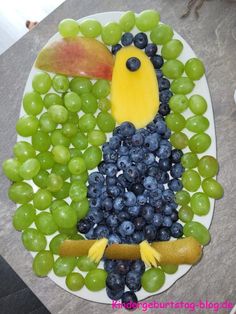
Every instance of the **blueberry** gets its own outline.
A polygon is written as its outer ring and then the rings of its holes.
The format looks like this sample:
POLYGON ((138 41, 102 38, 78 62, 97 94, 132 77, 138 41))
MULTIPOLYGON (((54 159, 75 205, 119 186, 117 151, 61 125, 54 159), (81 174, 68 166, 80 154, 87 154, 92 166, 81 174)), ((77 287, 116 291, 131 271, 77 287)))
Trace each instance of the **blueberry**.
POLYGON ((108 197, 107 197, 103 200, 102 204, 102 208, 107 211, 108 211, 112 210, 113 206, 113 203, 112 198, 108 197))
POLYGON ((131 166, 131 162, 129 156, 122 156, 118 158, 117 162, 117 166, 120 170, 124 170, 129 168, 131 166))
POLYGON ((155 69, 160 69, 162 66, 164 62, 163 57, 157 54, 153 56, 150 58, 150 59, 155 69))
POLYGON ((130 151, 130 156, 132 161, 136 163, 142 161, 144 157, 144 151, 140 148, 132 148, 130 151))
POLYGON ((136 260, 133 262, 132 263, 130 267, 130 270, 134 271, 140 274, 143 274, 145 271, 145 265, 143 261, 141 260, 136 260))
POLYGON ((130 216, 127 211, 123 211, 119 212, 117 216, 118 216, 118 220, 121 222, 125 221, 123 220, 127 220, 131 217, 130 216))
POLYGON ((169 90, 165 89, 167 90, 162 90, 159 94, 159 98, 161 103, 168 103, 170 99, 173 95, 173 93, 169 90))
POLYGON ((140 133, 135 133, 132 137, 132 142, 133 146, 138 147, 142 146, 143 142, 144 142, 144 138, 142 134, 139 132, 140 133))
POLYGON ((156 69, 156 71, 155 69, 156 75, 158 79, 158 80, 163 77, 163 74, 161 70, 160 69, 156 69))
POLYGON ((115 210, 115 211, 119 212, 120 211, 124 208, 124 201, 122 197, 118 196, 119 197, 115 198, 113 205, 113 206, 115 210))
POLYGON ((170 143, 171 142, 165 139, 161 139, 160 142, 160 146, 165 145, 169 147, 171 150, 172 148, 172 144, 170 143))
POLYGON ((123 122, 120 126, 120 132, 123 137, 132 137, 135 133, 135 126, 130 122, 123 122))
POLYGON ((104 217, 103 216, 103 212, 101 210, 95 209, 91 209, 88 214, 87 217, 90 220, 95 224, 96 224, 102 221, 104 217))
POLYGON ((162 195, 162 190, 158 188, 158 184, 157 183, 157 188, 149 191, 149 197, 154 198, 156 200, 157 200, 161 199, 162 195))
POLYGON ((163 201, 167 203, 172 203, 170 202, 174 201, 174 196, 175 198, 173 191, 172 191, 168 189, 167 189, 163 192, 162 197, 163 201))
POLYGON ((182 155, 183 157, 183 152, 181 150, 177 149, 173 149, 171 154, 171 158, 173 163, 179 163, 181 160, 182 155))
POLYGON ((175 222, 178 220, 178 212, 174 209, 170 217, 171 217, 172 221, 175 222))
POLYGON ((140 217, 135 218, 134 221, 135 230, 139 231, 143 230, 144 226, 145 226, 146 222, 144 218, 140 216, 140 217))
POLYGON ((119 184, 125 188, 126 187, 129 185, 129 181, 127 181, 127 180, 124 175, 125 174, 120 174, 117 178, 119 184))
POLYGON ((180 223, 174 222, 176 223, 173 223, 170 230, 171 230, 171 234, 174 238, 178 238, 182 237, 183 233, 183 227, 180 223))
POLYGON ((86 239, 95 239, 96 238, 94 234, 94 228, 92 227, 85 235, 86 239))
POLYGON ((130 182, 137 182, 139 179, 139 172, 137 168, 138 167, 132 166, 129 167, 129 168, 124 171, 124 175, 126 179, 130 182))
POLYGON ((132 234, 133 233, 135 228, 133 223, 130 221, 126 221, 128 220, 124 221, 123 221, 119 227, 119 229, 118 229, 120 234, 123 236, 127 236, 132 234))
POLYGON ((157 181, 154 177, 150 176, 146 176, 148 177, 144 178, 143 184, 146 189, 149 190, 153 190, 157 188, 157 181))
POLYGON ((154 208, 151 206, 147 204, 143 206, 142 209, 142 215, 145 220, 150 222, 151 221, 152 221, 154 214, 154 208))
POLYGON ((146 152, 144 159, 144 163, 148 166, 152 165, 154 163, 155 159, 155 157, 153 153, 148 152, 147 154, 146 152))
POLYGON ((115 198, 119 196, 120 194, 120 190, 118 186, 114 186, 115 185, 111 186, 107 186, 107 192, 110 197, 115 198))
POLYGON ((140 49, 144 49, 147 45, 148 43, 148 39, 146 34, 141 32, 137 34, 136 34, 133 41, 135 46, 140 49))
POLYGON ((116 243, 120 244, 121 243, 121 239, 118 235, 114 234, 111 234, 108 239, 108 243, 111 244, 116 243))
POLYGON ((108 227, 115 227, 117 226, 119 222, 117 216, 113 214, 111 215, 106 219, 106 223, 108 227))
POLYGON ((90 202, 90 207, 93 208, 100 208, 101 206, 101 198, 91 198, 89 202, 90 202))
POLYGON ((157 151, 156 153, 159 158, 164 159, 170 157, 171 153, 171 148, 169 146, 165 145, 161 145, 157 151))
POLYGON ((164 159, 160 159, 159 162, 159 166, 161 170, 165 171, 169 171, 171 168, 172 163, 171 162, 170 158, 166 158, 164 159))
POLYGON ((159 139, 157 135, 157 134, 153 133, 155 134, 151 134, 146 137, 144 141, 144 146, 151 152, 156 151, 159 146, 159 139))
POLYGON ((118 260, 115 267, 115 271, 119 274, 121 275, 125 275, 129 272, 130 268, 130 262, 125 260, 118 260))
POLYGON ((102 193, 102 187, 99 185, 89 185, 88 190, 88 197, 93 198, 99 197, 102 193))
POLYGON ((88 180, 89 184, 95 185, 96 184, 102 184, 100 185, 104 184, 104 180, 105 180, 102 174, 98 172, 94 172, 90 174, 88 180))
POLYGON ((174 178, 180 178, 182 175, 184 171, 184 169, 182 165, 180 164, 182 163, 178 163, 174 164, 170 171, 171 176, 174 178))
POLYGON ((138 244, 144 240, 144 236, 143 232, 137 231, 135 231, 132 236, 132 242, 138 244))
POLYGON ((160 167, 154 166, 150 166, 147 170, 147 176, 151 176, 156 177, 156 176, 158 173, 160 169, 158 168, 160 167))
POLYGON ((119 148, 121 144, 121 141, 119 136, 115 135, 111 137, 109 141, 109 147, 113 150, 115 150, 119 148))
POLYGON ((84 234, 88 232, 89 232, 89 231, 93 225, 93 224, 90 220, 85 218, 86 219, 81 219, 77 224, 77 229, 80 233, 84 234))
POLYGON ((164 216, 162 224, 163 227, 171 227, 172 223, 173 223, 171 218, 168 216, 164 216))
POLYGON ((149 132, 150 133, 154 133, 156 130, 156 126, 154 122, 153 121, 149 123, 148 122, 147 126, 146 126, 149 132))
POLYGON ((136 203, 136 197, 134 193, 132 192, 125 192, 124 199, 124 204, 127 206, 134 206, 136 203))
POLYGON ((144 235, 146 240, 151 242, 155 240, 156 236, 156 227, 152 224, 148 225, 146 225, 144 229, 144 235))
POLYGON ((165 134, 166 130, 167 132, 167 127, 164 121, 160 120, 155 123, 156 128, 156 132, 161 135, 165 134))
POLYGON ((155 213, 153 217, 153 218, 152 222, 155 227, 160 227, 162 225, 164 217, 163 216, 161 213, 155 213))
POLYGON ((109 186, 113 186, 117 184, 117 179, 114 175, 114 177, 108 177, 107 175, 106 180, 106 185, 109 186))
POLYGON ((109 217, 110 213, 109 211, 103 210, 103 214, 105 220, 106 219, 109 217))
POLYGON ((135 206, 128 207, 128 213, 131 215, 129 216, 136 217, 139 215, 140 211, 140 207, 139 205, 135 205, 135 206))
POLYGON ((157 52, 157 45, 153 44, 154 43, 151 43, 147 44, 147 45, 145 49, 145 52, 148 57, 150 57, 154 56, 157 52))
POLYGON ((108 177, 112 177, 116 176, 116 174, 118 171, 117 166, 113 163, 107 163, 106 168, 106 174, 108 177))
MULTIPOLYGON (((112 152, 105 153, 103 154, 103 158, 105 163, 116 163, 118 158, 118 153, 115 151, 110 151, 112 152)), ((106 167, 107 169, 107 164, 106 167)))
MULTIPOLYGON (((150 195, 149 200, 149 204, 156 209, 157 203, 160 199, 161 197, 161 191, 160 194, 160 195, 152 197, 150 195)), ((160 191, 162 190, 158 190, 160 191)))
POLYGON ((159 91, 166 90, 164 89, 169 89, 170 87, 170 83, 168 79, 164 78, 160 78, 158 81, 159 91))
POLYGON ((132 184, 130 190, 131 191, 137 196, 137 195, 141 195, 144 191, 144 186, 140 183, 134 183, 136 184, 132 184))
POLYGON ((136 294, 132 291, 126 291, 128 292, 124 292, 121 299, 122 304, 124 304, 124 307, 128 310, 134 310, 138 307, 135 305, 139 302, 138 301, 136 294))
POLYGON ((124 289, 120 290, 116 290, 114 291, 110 289, 107 286, 106 288, 106 292, 108 297, 112 300, 117 300, 121 299, 122 296, 124 292, 124 289))
POLYGON ((140 273, 139 273, 135 271, 129 271, 126 276, 126 281, 125 279, 126 285, 130 290, 135 292, 136 291, 140 290, 141 288, 141 278, 140 273))
POLYGON ((171 203, 169 203, 165 205, 163 209, 163 214, 167 216, 170 216, 173 212, 173 206, 172 208, 171 203))
POLYGON ((156 212, 157 212, 161 211, 163 207, 163 203, 162 199, 158 199, 160 200, 157 200, 154 207, 156 212))
POLYGON ((182 190, 183 186, 182 182, 178 179, 173 179, 169 181, 168 186, 170 190, 171 188, 171 190, 176 192, 182 190))
POLYGON ((166 103, 161 103, 158 111, 161 115, 165 116, 170 113, 170 108, 168 104, 166 103))
POLYGON ((106 286, 113 291, 117 291, 122 290, 124 289, 125 285, 124 277, 123 277, 119 274, 116 272, 109 272, 108 275, 106 279, 106 286))
POLYGON ((118 152, 119 156, 128 156, 129 154, 129 148, 125 146, 120 146, 120 149, 119 147, 118 152))
POLYGON ((142 205, 146 204, 147 201, 147 197, 145 195, 141 194, 142 195, 138 195, 137 198, 137 203, 138 205, 142 205))
POLYGON ((133 34, 129 32, 127 32, 123 34, 121 38, 121 42, 123 46, 128 46, 132 44, 133 40, 133 34))
POLYGON ((115 260, 105 259, 104 262, 104 268, 108 273, 114 271, 115 269, 115 265, 116 267, 117 261, 115 260))
POLYGON ((98 239, 104 238, 108 238, 109 236, 109 229, 105 226, 101 225, 97 225, 99 226, 95 227, 94 232, 95 237, 98 239))
POLYGON ((168 183, 170 178, 169 177, 169 173, 167 172, 162 172, 161 179, 160 177, 160 182, 164 184, 168 183))
POLYGON ((169 228, 164 227, 160 228, 158 231, 157 229, 156 240, 163 241, 169 241, 171 236, 171 233, 169 228))
MULTIPOLYGON (((147 169, 147 165, 143 162, 138 162, 140 163, 136 163, 136 166, 140 174, 140 175, 144 175, 146 173, 147 169)), ((144 157, 148 159, 150 156, 149 156, 144 157)), ((152 153, 147 153, 150 154, 152 153)))
POLYGON ((98 169, 99 173, 100 173, 104 175, 105 175, 106 169, 106 165, 104 161, 103 161, 98 165, 98 169))
POLYGON ((114 56, 122 47, 122 45, 118 44, 114 45, 113 44, 111 51, 114 56))
POLYGON ((141 64, 140 60, 136 57, 131 57, 126 61, 126 65, 127 69, 131 71, 132 72, 136 71, 140 68, 141 64))

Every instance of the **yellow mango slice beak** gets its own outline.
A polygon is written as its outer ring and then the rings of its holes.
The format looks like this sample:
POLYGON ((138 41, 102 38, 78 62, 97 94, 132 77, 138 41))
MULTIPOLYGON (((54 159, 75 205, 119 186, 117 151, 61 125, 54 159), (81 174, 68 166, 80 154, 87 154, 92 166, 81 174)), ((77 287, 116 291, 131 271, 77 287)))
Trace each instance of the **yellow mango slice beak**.
POLYGON ((129 47, 125 47, 118 51, 116 55, 112 78, 111 92, 112 114, 115 120, 119 123, 130 121, 138 128, 144 127, 153 120, 159 108, 159 98, 158 83, 153 65, 144 52, 136 47, 131 46, 129 47), (141 65, 139 69, 133 72, 126 67, 126 62, 130 57, 135 57, 139 59, 141 63, 141 65))

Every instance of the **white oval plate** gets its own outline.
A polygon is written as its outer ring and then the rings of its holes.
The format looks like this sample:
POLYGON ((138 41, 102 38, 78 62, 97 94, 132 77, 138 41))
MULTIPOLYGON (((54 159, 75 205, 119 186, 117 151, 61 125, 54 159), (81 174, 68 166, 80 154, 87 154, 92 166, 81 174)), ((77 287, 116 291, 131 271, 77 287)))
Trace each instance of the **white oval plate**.
MULTIPOLYGON (((216 157, 216 142, 213 113, 211 100, 208 86, 205 75, 200 80, 195 82, 196 84, 192 93, 188 95, 188 97, 194 94, 200 94, 205 98, 208 104, 207 112, 204 114, 209 120, 210 126, 207 132, 211 137, 212 141, 210 148, 203 154, 211 155, 216 157)), ((65 277, 58 277, 51 271, 48 275, 49 278, 62 288, 75 295, 87 300, 102 303, 110 304, 113 302, 107 297, 105 289, 98 292, 91 292, 84 286, 79 292, 71 292, 66 286, 65 281, 65 277)), ((148 293, 143 288, 136 293, 138 300, 142 300, 150 296, 161 293, 170 287, 181 277, 188 272, 191 266, 187 265, 180 265, 177 272, 171 275, 166 274, 165 283, 161 289, 155 293, 148 293)), ((87 16, 77 21, 81 22, 89 18, 97 19, 103 25, 111 21, 119 21, 119 19, 124 12, 106 12, 87 16)), ((195 53, 186 41, 178 34, 174 31, 174 38, 181 40, 184 46, 182 53, 178 59, 184 63, 190 58, 196 57, 195 53)), ((195 215, 193 220, 200 222, 207 228, 210 226, 212 219, 214 207, 214 200, 210 198, 211 207, 209 212, 206 216, 200 217, 195 215)), ((28 78, 25 88, 24 93, 28 92, 32 90, 31 84, 33 76, 40 71, 33 65, 28 78)), ((49 41, 50 42, 61 37, 57 32, 49 41)), ((186 117, 192 116, 192 114, 189 109, 182 114, 186 117)), ((21 105, 20 117, 24 115, 23 105, 21 105)), ((17 141, 23 140, 26 141, 28 139, 17 136, 17 141)), ((194 134, 185 129, 184 132, 189 136, 194 134)), ((55 236, 56 232, 53 236, 47 236, 48 243, 47 248, 51 238, 55 236)), ((139 31, 135 28, 133 31, 134 34, 139 31)), ((103 267, 103 263, 102 261, 98 267, 103 267)), ((31 251, 31 253, 34 257, 37 254, 31 251)), ((32 187, 36 188, 31 180, 32 187)), ((85 276, 87 273, 80 272, 85 276)), ((184 152, 190 151, 187 148, 184 152)), ((204 262, 204 258, 203 260, 200 262, 204 262)))

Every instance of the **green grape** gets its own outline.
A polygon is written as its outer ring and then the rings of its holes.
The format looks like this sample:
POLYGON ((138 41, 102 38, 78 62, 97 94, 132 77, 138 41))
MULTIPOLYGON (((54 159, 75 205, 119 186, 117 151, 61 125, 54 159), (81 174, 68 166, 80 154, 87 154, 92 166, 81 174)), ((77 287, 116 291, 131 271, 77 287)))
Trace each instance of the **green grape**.
POLYGON ((207 103, 205 99, 202 96, 198 95, 192 95, 189 100, 189 107, 191 111, 195 114, 200 115, 205 113, 207 109, 207 103))
POLYGON ((38 252, 44 250, 46 247, 47 241, 45 237, 40 231, 33 228, 26 228, 22 233, 21 237, 24 247, 29 251, 38 252))
POLYGON ((30 143, 23 141, 19 141, 21 142, 18 142, 14 145, 13 150, 15 157, 21 162, 27 161, 26 160, 31 158, 35 158, 36 154, 34 149, 32 145, 30 143))
POLYGON ((88 272, 85 278, 85 286, 91 291, 98 291, 103 289, 106 287, 106 283, 107 273, 104 269, 93 269, 88 272))
POLYGON ((63 93, 67 91, 69 87, 69 81, 67 77, 63 75, 57 74, 53 77, 52 81, 52 85, 53 87, 56 92, 63 93))
POLYGON ((59 255, 59 248, 62 243, 67 239, 68 239, 68 236, 64 234, 59 234, 57 235, 53 238, 52 239, 50 242, 49 247, 50 251, 54 254, 59 255))
POLYGON ((89 132, 93 130, 95 128, 96 124, 96 119, 92 114, 88 113, 86 114, 85 114, 80 118, 79 123, 79 127, 82 132, 89 132))
POLYGON ((56 163, 63 164, 67 164, 69 162, 70 158, 70 152, 68 148, 61 145, 57 145, 53 147, 52 152, 53 158, 56 163))
POLYGON ((178 60, 168 60, 167 63, 166 61, 162 67, 162 71, 165 76, 171 79, 175 79, 180 78, 184 71, 184 67, 183 63, 178 60))
POLYGON ((194 80, 198 80, 204 75, 205 71, 204 65, 203 65, 202 61, 197 58, 192 58, 188 60, 185 65, 185 72, 190 79, 194 80))
POLYGON ((101 130, 102 131, 106 133, 112 132, 115 127, 115 121, 111 115, 112 114, 110 114, 106 112, 100 112, 97 117, 97 124, 98 126, 101 130))
POLYGON ((72 91, 65 94, 64 99, 65 106, 69 111, 74 112, 79 112, 81 108, 82 103, 81 100, 80 96, 78 96, 78 94, 72 91))
POLYGON ((44 277, 48 275, 48 274, 52 269, 54 261, 53 254, 49 251, 48 251, 45 250, 38 253, 37 254, 34 258, 33 265, 33 270, 36 275, 40 277, 44 277))
POLYGON ((80 256, 78 259, 77 267, 82 271, 87 272, 89 271, 97 268, 98 264, 91 260, 89 256, 80 256))
POLYGON ((101 34, 102 28, 101 24, 97 20, 91 19, 90 20, 86 20, 81 23, 80 26, 80 30, 82 34, 86 37, 90 38, 94 38, 99 36, 101 34))
POLYGON ((9 179, 12 181, 21 181, 22 179, 22 178, 19 173, 19 170, 21 166, 21 163, 16 159, 8 159, 4 161, 2 167, 4 173, 7 177, 9 179))
POLYGON ((47 190, 49 190, 51 192, 55 192, 59 191, 62 187, 63 185, 63 181, 62 177, 54 173, 53 173, 49 174, 49 175, 47 179, 47 190))
POLYGON ((181 161, 182 164, 184 168, 191 169, 197 167, 199 159, 198 160, 198 156, 194 153, 189 152, 187 153, 186 153, 182 156, 181 161))
POLYGON ((72 91, 78 94, 80 94, 89 93, 92 89, 92 85, 91 81, 88 78, 76 77, 71 80, 69 85, 71 90, 72 91))
POLYGON ((80 234, 73 234, 69 236, 69 239, 74 240, 84 240, 85 238, 80 234))
POLYGON ((34 194, 33 201, 34 207, 38 209, 39 210, 44 210, 50 207, 50 205, 52 201, 52 196, 50 192, 46 190, 42 189, 40 189, 34 194))
POLYGON ((35 150, 42 152, 44 152, 48 151, 49 147, 51 146, 51 142, 50 137, 47 133, 40 131, 38 131, 38 132, 32 135, 32 144, 35 150))
POLYGON ((75 148, 70 148, 70 153, 71 159, 75 157, 82 157, 83 154, 82 153, 79 149, 75 148))
POLYGON ((87 194, 87 189, 86 185, 80 182, 76 182, 76 181, 72 183, 69 191, 69 195, 72 201, 77 202, 81 201, 86 198, 87 194))
POLYGON ((202 188, 205 193, 210 197, 214 199, 219 199, 223 197, 224 192, 223 188, 220 183, 215 180, 216 179, 211 178, 207 178, 202 181, 202 188))
POLYGON ((8 195, 9 199, 16 203, 23 204, 25 204, 31 201, 33 198, 34 193, 33 192, 33 188, 28 184, 24 182, 16 182, 11 185, 8 190, 8 195))
POLYGON ((85 160, 81 157, 75 157, 71 159, 68 165, 68 168, 71 174, 79 175, 80 174, 84 172, 85 170, 86 172, 86 165, 85 160))
POLYGON ((124 13, 121 17, 119 21, 119 23, 123 32, 129 32, 134 28, 135 24, 135 16, 134 12, 130 11, 128 11, 124 13))
POLYGON ((71 201, 73 202, 70 205, 75 211, 76 212, 78 221, 85 217, 87 214, 89 210, 89 202, 87 198, 84 198, 84 199, 78 202, 71 201))
POLYGON ((188 107, 188 98, 184 95, 174 95, 170 98, 169 105, 172 111, 179 113, 181 113, 185 111, 188 107))
POLYGON ((167 264, 169 265, 161 265, 162 270, 166 273, 168 274, 172 274, 176 273, 178 269, 178 265, 173 265, 167 264))
POLYGON ((86 171, 84 172, 79 175, 71 175, 70 180, 72 182, 76 181, 80 181, 84 183, 86 183, 88 179, 88 172, 86 171))
POLYGON ((32 204, 25 204, 18 207, 13 216, 13 225, 15 229, 20 231, 25 229, 29 227, 34 221, 36 213, 36 212, 32 204))
POLYGON ((36 74, 35 74, 32 80, 32 86, 34 90, 40 94, 46 94, 50 89, 52 84, 50 75, 46 72, 41 72, 36 74))
POLYGON ((183 45, 181 41, 177 39, 173 39, 164 44, 161 50, 161 53, 162 57, 168 60, 171 59, 176 59, 181 53, 183 49, 183 45))
POLYGON ((20 118, 19 118, 16 124, 16 130, 18 134, 24 137, 28 137, 31 136, 36 133, 39 125, 39 123, 38 119, 34 116, 24 116, 20 118))
POLYGON ((62 125, 62 130, 61 128, 62 133, 65 137, 70 138, 76 135, 78 131, 78 129, 77 125, 71 122, 67 122, 62 125))
POLYGON ((33 183, 34 181, 35 185, 43 189, 47 188, 47 179, 49 174, 48 172, 44 170, 40 170, 37 175, 33 178, 33 183))
POLYGON ((56 124, 53 120, 51 116, 48 112, 46 112, 42 114, 39 119, 40 130, 47 133, 51 132, 56 129, 56 124))
POLYGON ((43 170, 51 169, 53 167, 54 163, 53 157, 51 152, 47 151, 48 152, 43 152, 38 154, 37 157, 37 158, 40 163, 40 168, 43 170))
POLYGON ((145 291, 150 292, 155 292, 159 290, 164 284, 165 280, 165 274, 163 270, 159 268, 150 268, 142 275, 141 280, 142 286, 145 291))
POLYGON ((106 112, 111 109, 111 104, 110 100, 106 98, 101 98, 103 99, 99 99, 98 104, 98 108, 101 110, 99 111, 106 112))
POLYGON ((49 107, 48 112, 53 121, 58 124, 62 124, 66 122, 68 118, 68 112, 66 108, 60 105, 53 105, 49 107))
POLYGON ((92 92, 96 98, 101 99, 105 98, 106 97, 110 94, 110 85, 108 81, 100 79, 96 81, 92 88, 92 92))
POLYGON ((183 230, 185 236, 187 237, 191 236, 195 238, 201 245, 205 245, 209 243, 211 238, 208 229, 200 223, 198 222, 192 221, 185 224, 183 230))
POLYGON ((62 205, 64 206, 57 207, 54 209, 52 213, 54 220, 60 229, 61 228, 72 228, 76 225, 77 221, 77 216, 75 210, 68 205, 62 205))
POLYGON ((194 170, 190 169, 185 171, 182 176, 182 182, 185 189, 191 192, 193 192, 197 191, 201 184, 201 179, 198 173, 194 170))
POLYGON ((88 142, 92 145, 96 146, 100 146, 106 142, 106 136, 102 131, 98 130, 94 130, 88 133, 88 142))
POLYGON ((210 203, 209 199, 206 194, 201 192, 197 192, 192 195, 190 203, 192 209, 195 214, 200 216, 207 215, 210 209, 210 203))
POLYGON ((166 116, 166 121, 165 119, 168 128, 173 131, 176 132, 180 132, 185 126, 185 122, 186 124, 185 118, 179 113, 171 113, 166 116))
POLYGON ((153 28, 150 34, 150 37, 153 43, 159 45, 163 45, 165 44, 172 39, 173 35, 174 35, 173 30, 170 25, 165 24, 161 23, 163 24, 159 24, 153 28))
POLYGON ((111 22, 109 23, 108 23, 104 26, 103 26, 101 35, 102 37, 103 42, 107 45, 113 45, 117 44, 120 40, 122 33, 121 28, 119 24, 115 22, 111 22))
POLYGON ((186 134, 182 132, 176 132, 178 133, 173 133, 170 138, 170 141, 175 148, 180 149, 185 149, 183 148, 187 147, 188 143, 188 138, 186 134))
POLYGON ((181 77, 179 78, 174 80, 171 84, 171 91, 175 94, 181 94, 185 95, 191 93, 195 85, 188 77, 181 77))
POLYGON ((145 10, 136 16, 136 25, 139 30, 143 32, 145 32, 151 30, 155 27, 156 27, 160 20, 160 13, 154 10, 145 10))
POLYGON ((19 170, 19 174, 23 179, 28 180, 32 179, 33 177, 37 175, 40 169, 40 163, 36 158, 32 158, 27 160, 20 166, 19 170))
POLYGON ((51 205, 50 208, 51 214, 54 210, 54 209, 61 206, 68 205, 68 203, 64 200, 60 199, 62 200, 54 200, 51 205))
POLYGON ((53 131, 51 135, 51 142, 53 146, 60 145, 67 147, 69 147, 70 143, 70 139, 63 135, 62 130, 63 129, 57 129, 53 131))
POLYGON ((88 140, 87 136, 82 133, 78 132, 71 140, 71 142, 73 145, 75 147, 81 150, 83 150, 87 148, 88 144, 88 140))
POLYGON ((190 201, 190 195, 187 191, 183 190, 176 192, 175 196, 175 200, 178 205, 187 205, 190 201))
POLYGON ((87 169, 93 169, 98 166, 102 159, 102 154, 101 149, 95 146, 90 146, 90 147, 86 149, 83 155, 83 156, 87 169))
POLYGON ((218 174, 219 169, 219 165, 217 160, 212 156, 211 156, 205 155, 207 156, 203 156, 199 161, 198 166, 198 170, 201 176, 207 178, 213 177, 218 174))
POLYGON ((79 32, 79 26, 77 22, 73 19, 67 18, 68 19, 64 19, 59 23, 58 27, 58 30, 61 36, 64 37, 76 37, 79 32))
POLYGON ((67 165, 58 164, 54 164, 53 169, 52 167, 52 172, 56 174, 57 175, 61 176, 63 180, 65 180, 70 177, 70 172, 67 165))
POLYGON ((35 219, 35 224, 38 230, 44 234, 46 235, 50 235, 54 233, 58 230, 56 223, 55 223, 51 213, 47 212, 42 212, 37 215, 35 219))
POLYGON ((186 205, 184 205, 179 209, 178 214, 178 216, 181 221, 186 223, 192 221, 194 214, 190 206, 186 205))
POLYGON ((210 147, 211 143, 211 138, 208 134, 204 133, 200 133, 202 134, 197 134, 191 137, 188 144, 191 151, 195 153, 202 153, 204 152, 210 147))
POLYGON ((93 114, 97 111, 98 106, 97 101, 95 97, 92 93, 85 93, 81 95, 82 105, 82 110, 84 113, 88 113, 93 114))
POLYGON ((44 105, 47 109, 48 108, 53 105, 63 105, 63 100, 58 94, 54 93, 50 93, 46 94, 43 100, 44 101, 44 105))
POLYGON ((30 93, 26 93, 23 98, 23 107, 25 111, 28 115, 32 115, 35 116, 42 112, 44 105, 43 101, 39 93, 35 92, 28 92, 30 93))
POLYGON ((77 231, 77 229, 75 225, 74 227, 70 228, 59 228, 59 230, 60 234, 64 234, 68 236, 69 239, 72 239, 75 235, 76 237, 77 231))
POLYGON ((54 262, 53 269, 54 273, 58 276, 61 277, 69 275, 74 269, 76 265, 77 261, 76 257, 65 256, 63 257, 58 257, 56 261, 54 262))
POLYGON ((196 133, 201 133, 205 131, 209 128, 209 120, 205 117, 201 115, 194 115, 196 116, 189 117, 186 122, 186 128, 190 131, 196 133))
POLYGON ((64 199, 68 197, 69 196, 70 184, 68 182, 64 182, 62 188, 58 191, 53 193, 53 196, 57 199, 64 199))
POLYGON ((84 280, 83 276, 79 273, 75 273, 75 272, 68 275, 67 274, 66 281, 66 285, 69 290, 73 291, 77 291, 81 289, 84 285, 84 280))

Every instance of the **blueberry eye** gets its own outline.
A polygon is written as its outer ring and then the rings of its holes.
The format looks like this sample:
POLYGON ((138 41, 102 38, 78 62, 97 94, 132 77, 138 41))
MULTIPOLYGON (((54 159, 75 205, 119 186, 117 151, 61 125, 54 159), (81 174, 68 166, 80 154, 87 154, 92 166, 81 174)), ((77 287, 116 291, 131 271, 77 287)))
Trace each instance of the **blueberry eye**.
POLYGON ((138 70, 140 68, 141 64, 140 60, 139 59, 135 57, 132 57, 128 59, 126 63, 126 65, 127 69, 133 72, 138 70))

